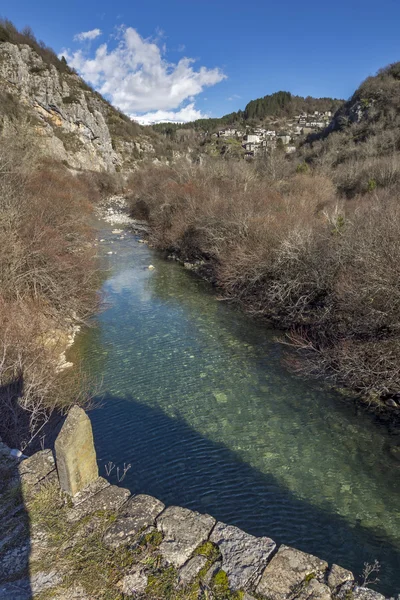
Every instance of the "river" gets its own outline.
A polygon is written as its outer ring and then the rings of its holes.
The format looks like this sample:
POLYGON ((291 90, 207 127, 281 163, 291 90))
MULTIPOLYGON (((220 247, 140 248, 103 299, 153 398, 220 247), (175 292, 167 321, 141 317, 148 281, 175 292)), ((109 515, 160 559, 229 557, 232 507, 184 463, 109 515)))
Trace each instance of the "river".
MULTIPOLYGON (((220 300, 210 285, 140 242, 133 233, 113 234, 110 224, 99 224, 99 251, 104 272, 103 292, 106 305, 91 328, 81 332, 71 354, 82 357, 84 371, 101 381, 104 394, 100 407, 91 412, 101 475, 105 475, 105 464, 110 460, 122 469, 124 463, 131 465, 122 484, 135 492, 153 494, 168 505, 175 504, 198 510, 257 535, 264 535, 348 568, 359 576, 365 562, 381 561, 380 583, 373 588, 390 595, 400 591, 400 534, 399 479, 400 465, 387 451, 394 438, 373 416, 356 408, 354 403, 316 382, 303 380, 287 371, 282 360, 285 348, 276 341, 277 334, 220 300)), ((116 480, 116 467, 110 476, 116 480)))

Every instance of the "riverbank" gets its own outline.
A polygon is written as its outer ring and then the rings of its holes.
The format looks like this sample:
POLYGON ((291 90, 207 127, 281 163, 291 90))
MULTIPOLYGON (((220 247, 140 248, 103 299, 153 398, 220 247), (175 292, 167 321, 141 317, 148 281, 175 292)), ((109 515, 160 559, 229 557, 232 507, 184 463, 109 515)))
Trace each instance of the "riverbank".
POLYGON ((287 332, 286 342, 299 353, 290 366, 301 374, 323 378, 368 398, 368 402, 398 411, 400 402, 399 342, 397 325, 399 317, 398 286, 396 230, 399 221, 398 204, 384 195, 374 194, 348 202, 338 196, 331 181, 323 174, 307 172, 292 173, 283 178, 271 178, 262 169, 263 164, 239 164, 227 161, 205 161, 200 165, 181 164, 170 167, 152 165, 141 168, 131 176, 132 217, 147 220, 151 226, 149 237, 154 246, 179 256, 186 262, 201 262, 223 296, 239 304, 244 310, 287 332))
MULTIPOLYGON (((157 237, 151 229, 151 222, 136 219, 131 216, 132 201, 129 197, 117 196, 106 200, 99 206, 97 213, 100 218, 115 226, 124 226, 140 236, 139 243, 145 243, 152 247, 163 251, 168 259, 178 263, 187 270, 192 272, 212 285, 219 293, 218 299, 232 305, 236 305, 246 312, 250 312, 252 318, 266 328, 272 325, 278 327, 282 324, 274 317, 271 321, 263 314, 259 314, 247 310, 248 306, 236 297, 227 295, 225 290, 218 278, 218 263, 207 254, 201 254, 196 258, 179 245, 173 247, 161 246, 157 243, 157 237)), ((334 381, 328 376, 323 378, 325 384, 364 409, 372 413, 392 428, 396 429, 400 427, 400 414, 398 401, 391 397, 381 397, 376 394, 362 393, 348 387, 342 386, 338 380, 334 381)), ((301 368, 302 362, 308 358, 307 347, 297 348, 298 361, 293 360, 297 349, 290 342, 290 338, 285 337, 285 327, 280 337, 283 347, 289 343, 289 354, 288 366, 301 377, 305 375, 312 378, 314 374, 304 373, 301 368)))
POLYGON ((285 545, 279 547, 268 537, 256 537, 204 514, 176 506, 169 506, 149 495, 138 493, 131 496, 128 490, 110 483, 97 475, 97 467, 90 463, 91 429, 83 429, 86 417, 76 406, 68 417, 56 442, 56 463, 50 450, 40 451, 25 461, 12 457, 6 445, 0 443, 1 494, 0 507, 0 600, 10 600, 71 600, 78 597, 83 600, 107 598, 142 598, 148 600, 278 600, 384 600, 385 596, 357 584, 352 572, 285 545), (81 470, 89 480, 88 485, 72 496, 65 491, 81 470), (66 480, 64 467, 70 459, 74 464, 66 480))

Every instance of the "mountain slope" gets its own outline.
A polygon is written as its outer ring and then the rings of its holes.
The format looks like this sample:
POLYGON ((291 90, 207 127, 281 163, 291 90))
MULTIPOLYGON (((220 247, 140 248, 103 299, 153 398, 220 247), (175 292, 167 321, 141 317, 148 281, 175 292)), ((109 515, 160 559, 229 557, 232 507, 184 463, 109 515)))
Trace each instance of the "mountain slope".
POLYGON ((310 136, 301 150, 305 160, 311 165, 317 168, 321 167, 332 176, 340 191, 349 197, 379 188, 393 187, 400 184, 400 61, 381 69, 375 76, 367 78, 359 87, 350 99, 337 112, 330 127, 319 134, 310 136))
POLYGON ((29 29, 21 33, 7 20, 0 22, 0 128, 5 132, 15 132, 15 124, 25 122, 28 127, 33 127, 42 141, 42 145, 52 157, 63 161, 73 168, 111 171, 128 169, 140 158, 154 155, 154 145, 159 143, 154 132, 145 133, 139 125, 117 110, 89 86, 69 67, 64 59, 59 59, 52 50, 37 41, 29 29))

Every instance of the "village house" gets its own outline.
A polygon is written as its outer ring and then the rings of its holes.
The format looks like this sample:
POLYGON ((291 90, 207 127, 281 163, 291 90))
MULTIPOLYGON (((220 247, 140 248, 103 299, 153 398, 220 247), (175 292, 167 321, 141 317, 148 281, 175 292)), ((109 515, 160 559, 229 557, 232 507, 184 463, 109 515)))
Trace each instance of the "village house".
POLYGON ((229 138, 230 137, 235 137, 236 135, 236 129, 232 129, 229 128, 222 130, 221 129, 218 133, 219 137, 229 138))
POLYGON ((244 137, 244 142, 250 142, 259 143, 260 141, 260 136, 254 133, 255 134, 246 134, 244 137))

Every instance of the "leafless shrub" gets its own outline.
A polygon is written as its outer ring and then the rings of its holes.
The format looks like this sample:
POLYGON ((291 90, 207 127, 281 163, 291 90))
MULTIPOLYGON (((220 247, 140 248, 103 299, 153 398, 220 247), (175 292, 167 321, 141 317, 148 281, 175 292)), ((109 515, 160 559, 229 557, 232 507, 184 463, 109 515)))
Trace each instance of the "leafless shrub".
POLYGON ((364 566, 362 574, 362 580, 361 585, 365 587, 368 585, 372 585, 380 581, 377 575, 381 568, 379 561, 375 559, 372 564, 368 563, 364 563, 364 566))
POLYGON ((42 432, 55 410, 64 411, 72 402, 86 403, 88 398, 78 382, 79 372, 61 374, 58 368, 61 352, 66 348, 66 332, 73 322, 82 322, 97 304, 96 292, 97 278, 90 231, 86 224, 85 216, 90 209, 87 198, 88 185, 75 178, 62 166, 42 158, 32 139, 22 133, 12 139, 3 136, 0 151, 0 386, 1 434, 15 446, 28 447, 42 432))
POLYGON ((292 362, 305 373, 317 376, 330 376, 332 380, 368 394, 390 394, 400 391, 400 333, 398 325, 400 312, 400 246, 397 241, 400 222, 398 195, 393 189, 374 189, 348 203, 338 196, 334 182, 327 175, 317 171, 306 174, 296 174, 274 181, 253 164, 224 161, 206 162, 196 166, 186 162, 169 167, 145 166, 133 175, 131 200, 133 215, 145 215, 151 224, 151 241, 158 247, 172 249, 187 260, 200 259, 206 260, 225 296, 240 302, 249 312, 263 316, 291 333, 288 339, 306 360, 300 363, 292 357, 292 362))

